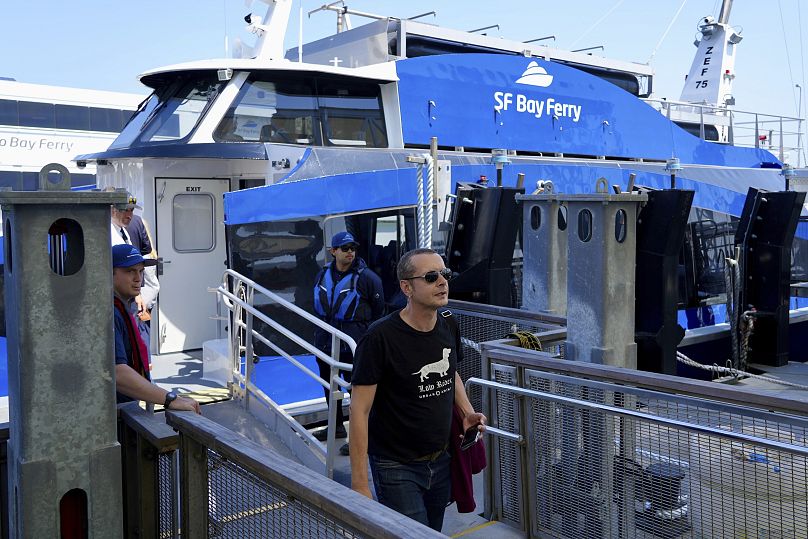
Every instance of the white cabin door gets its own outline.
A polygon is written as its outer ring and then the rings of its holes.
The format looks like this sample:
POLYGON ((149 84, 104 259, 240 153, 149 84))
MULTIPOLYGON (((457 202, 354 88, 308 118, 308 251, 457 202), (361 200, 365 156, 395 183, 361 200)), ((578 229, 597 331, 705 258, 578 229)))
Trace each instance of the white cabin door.
POLYGON ((223 218, 223 195, 229 188, 229 179, 155 178, 156 210, 156 246, 158 254, 163 259, 158 306, 158 316, 152 322, 152 332, 157 331, 158 350, 161 354, 201 348, 203 341, 216 338, 216 321, 212 319, 216 314, 216 295, 207 291, 208 287, 218 287, 226 266, 226 251, 223 218))

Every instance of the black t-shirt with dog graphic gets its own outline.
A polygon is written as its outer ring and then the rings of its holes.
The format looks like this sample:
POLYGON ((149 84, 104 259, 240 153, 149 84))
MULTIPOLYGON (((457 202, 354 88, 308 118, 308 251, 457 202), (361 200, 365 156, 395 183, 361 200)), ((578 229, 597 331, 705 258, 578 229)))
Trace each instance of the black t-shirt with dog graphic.
POLYGON ((399 310, 373 323, 360 341, 356 350, 352 380, 353 385, 377 385, 368 425, 368 454, 401 462, 408 462, 438 451, 448 443, 454 398, 454 383, 456 367, 462 356, 459 327, 449 311, 439 311, 435 327, 429 332, 418 331, 407 324, 400 317, 399 310))

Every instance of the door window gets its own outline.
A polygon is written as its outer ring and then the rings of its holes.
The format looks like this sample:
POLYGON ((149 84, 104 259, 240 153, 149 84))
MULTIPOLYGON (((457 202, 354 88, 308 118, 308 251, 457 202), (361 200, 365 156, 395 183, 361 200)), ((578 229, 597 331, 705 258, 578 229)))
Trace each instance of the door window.
POLYGON ((172 216, 173 244, 174 250, 178 252, 205 252, 212 251, 215 247, 215 201, 209 193, 177 194, 173 200, 172 216))

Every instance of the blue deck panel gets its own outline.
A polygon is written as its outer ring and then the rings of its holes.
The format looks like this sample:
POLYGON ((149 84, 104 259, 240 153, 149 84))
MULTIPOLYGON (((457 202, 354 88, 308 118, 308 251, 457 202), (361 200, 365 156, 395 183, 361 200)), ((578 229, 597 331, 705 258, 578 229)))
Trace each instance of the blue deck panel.
MULTIPOLYGON (((286 404, 310 400, 324 397, 323 388, 283 357, 277 356, 262 356, 254 369, 254 383, 275 402, 279 404, 286 404)), ((319 372, 317 364, 313 355, 303 355, 294 357, 315 373, 319 372)))

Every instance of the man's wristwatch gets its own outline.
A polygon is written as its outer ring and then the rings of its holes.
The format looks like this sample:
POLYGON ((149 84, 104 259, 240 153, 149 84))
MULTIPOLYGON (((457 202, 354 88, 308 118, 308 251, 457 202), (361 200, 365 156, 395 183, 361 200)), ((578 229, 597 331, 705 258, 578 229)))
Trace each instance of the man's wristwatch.
POLYGON ((177 399, 178 396, 176 392, 172 391, 169 391, 166 395, 164 405, 163 405, 165 409, 168 409, 170 405, 173 401, 177 399))

